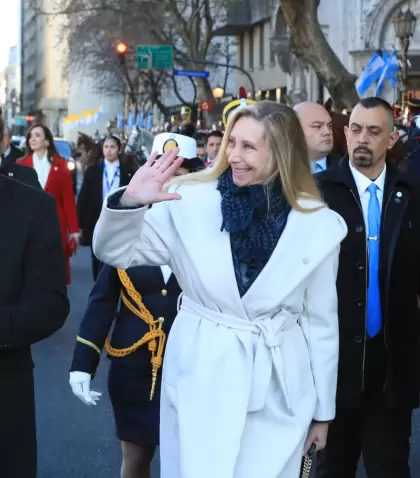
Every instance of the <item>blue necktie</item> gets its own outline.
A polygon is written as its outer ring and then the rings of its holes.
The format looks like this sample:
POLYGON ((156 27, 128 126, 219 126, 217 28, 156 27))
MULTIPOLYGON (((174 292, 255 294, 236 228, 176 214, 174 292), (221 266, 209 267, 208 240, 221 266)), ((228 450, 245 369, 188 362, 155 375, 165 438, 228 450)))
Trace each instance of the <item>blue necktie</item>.
POLYGON ((373 183, 368 188, 370 195, 368 210, 368 242, 369 264, 369 276, 367 296, 367 334, 371 337, 376 336, 380 331, 382 327, 382 320, 380 294, 379 279, 379 254, 380 222, 380 208, 377 196, 377 185, 373 183))

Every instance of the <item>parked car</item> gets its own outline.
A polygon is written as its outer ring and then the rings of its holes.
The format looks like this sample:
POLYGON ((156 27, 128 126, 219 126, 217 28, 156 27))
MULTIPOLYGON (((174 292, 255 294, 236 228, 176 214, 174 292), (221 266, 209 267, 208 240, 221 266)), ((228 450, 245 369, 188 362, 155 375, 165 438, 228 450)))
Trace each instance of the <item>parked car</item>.
POLYGON ((23 139, 24 141, 24 137, 20 136, 12 136, 12 140, 11 141, 13 145, 19 148, 22 141, 23 139))
MULTIPOLYGON (((67 165, 70 172, 72 176, 73 188, 75 194, 77 194, 77 173, 76 162, 72 156, 72 151, 70 143, 66 140, 62 138, 54 138, 54 144, 59 155, 61 157, 67 161, 67 165)), ((25 138, 23 138, 18 146, 23 150, 25 150, 26 146, 25 142, 25 138)))

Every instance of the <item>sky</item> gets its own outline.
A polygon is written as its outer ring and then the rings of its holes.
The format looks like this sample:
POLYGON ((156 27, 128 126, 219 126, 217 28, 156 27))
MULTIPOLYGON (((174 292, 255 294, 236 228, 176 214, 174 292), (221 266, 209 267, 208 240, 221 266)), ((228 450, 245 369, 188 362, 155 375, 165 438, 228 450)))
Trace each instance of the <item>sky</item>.
POLYGON ((7 66, 8 62, 9 49, 18 43, 20 26, 19 25, 19 8, 20 0, 8 0, 7 4, 7 8, 2 8, 0 28, 0 71, 4 69, 7 66))

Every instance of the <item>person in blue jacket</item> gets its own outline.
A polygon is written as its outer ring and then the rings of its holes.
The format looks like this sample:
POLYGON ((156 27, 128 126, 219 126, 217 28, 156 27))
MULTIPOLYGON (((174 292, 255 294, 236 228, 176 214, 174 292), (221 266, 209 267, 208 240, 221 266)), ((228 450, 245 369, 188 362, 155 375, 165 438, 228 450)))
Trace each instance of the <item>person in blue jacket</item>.
MULTIPOLYGON (((86 404, 94 406, 102 394, 90 389, 91 380, 95 375, 103 347, 111 360, 108 379, 108 389, 114 413, 117 435, 122 444, 123 459, 120 478, 150 478, 150 464, 159 441, 159 411, 161 370, 165 341, 177 312, 182 291, 175 277, 168 266, 155 267, 139 266, 123 270, 104 265, 91 292, 88 304, 77 339, 70 371, 70 383, 73 393, 86 404), (106 338, 115 322, 111 340, 106 338)), ((186 174, 205 167, 202 161, 196 157, 196 142, 192 138, 170 133, 164 133, 156 136, 153 150, 164 152, 165 148, 180 147, 184 162, 180 174, 186 174)))

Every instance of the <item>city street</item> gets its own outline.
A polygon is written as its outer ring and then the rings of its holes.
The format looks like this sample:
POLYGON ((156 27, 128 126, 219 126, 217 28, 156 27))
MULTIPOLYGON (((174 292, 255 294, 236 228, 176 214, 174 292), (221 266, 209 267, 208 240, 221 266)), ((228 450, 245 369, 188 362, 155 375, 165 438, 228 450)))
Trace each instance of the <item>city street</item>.
MULTIPOLYGON (((68 371, 79 324, 85 309, 87 297, 92 284, 90 272, 90 255, 88 248, 81 248, 72 262, 72 284, 69 289, 69 295, 71 302, 71 312, 65 327, 51 338, 35 346, 33 350, 36 367, 36 385, 39 452, 39 469, 38 478, 70 477, 85 478, 118 478, 121 455, 118 442, 115 437, 112 411, 107 394, 106 381, 108 362, 104 356, 92 388, 105 393, 96 408, 88 407, 74 397, 68 384, 68 371)), ((417 414, 414 425, 412 469, 413 477, 420 476, 420 415, 417 414)), ((152 478, 159 478, 157 459, 153 471, 152 478)), ((366 477, 361 472, 358 478, 366 477)))
MULTIPOLYGON (((72 284, 69 288, 69 296, 71 303, 71 312, 65 326, 51 338, 32 348, 36 367, 37 420, 39 451, 38 478, 65 478, 69 477, 82 478, 118 478, 121 458, 119 443, 115 436, 112 411, 107 392, 107 380, 108 360, 104 354, 92 388, 104 394, 96 408, 90 408, 74 397, 68 383, 69 369, 79 325, 85 310, 87 298, 92 284, 90 269, 90 249, 82 247, 72 261, 72 284)), ((155 465, 152 478, 158 478, 159 472, 155 465)))

